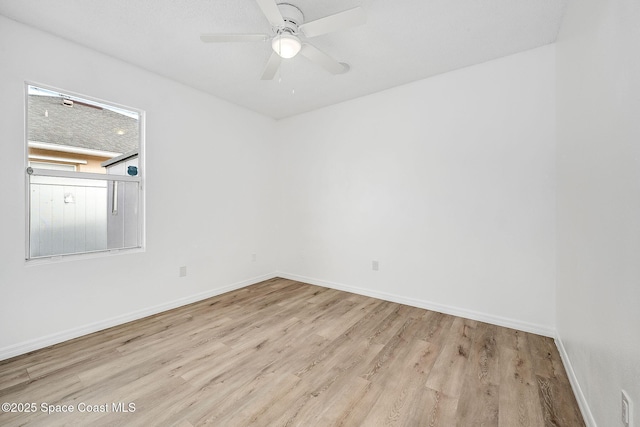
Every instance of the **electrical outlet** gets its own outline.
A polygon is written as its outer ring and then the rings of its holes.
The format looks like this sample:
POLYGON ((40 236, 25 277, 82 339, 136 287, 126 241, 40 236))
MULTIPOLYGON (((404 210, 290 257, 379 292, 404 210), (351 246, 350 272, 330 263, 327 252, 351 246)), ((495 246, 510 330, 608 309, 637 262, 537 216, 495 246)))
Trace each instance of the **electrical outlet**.
POLYGON ((372 270, 374 271, 378 271, 379 269, 379 262, 377 260, 373 260, 372 263, 372 270))
POLYGON ((185 266, 181 266, 179 269, 179 277, 183 277, 187 276, 187 267, 185 266))
POLYGON ((626 392, 623 389, 621 392, 621 416, 622 422, 624 427, 631 427, 632 414, 631 407, 631 402, 626 392))
POLYGON ((257 254, 253 253, 255 254, 252 254, 252 262, 256 262, 257 260, 257 254))

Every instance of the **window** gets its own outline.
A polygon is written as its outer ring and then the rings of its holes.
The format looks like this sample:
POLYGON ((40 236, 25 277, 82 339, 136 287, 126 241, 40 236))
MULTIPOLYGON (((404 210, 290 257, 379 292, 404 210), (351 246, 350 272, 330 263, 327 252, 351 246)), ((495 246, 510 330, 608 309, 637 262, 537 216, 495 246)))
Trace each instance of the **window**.
POLYGON ((28 213, 27 226, 27 260, 83 254, 142 248, 144 219, 143 210, 143 112, 41 86, 26 84, 26 168, 28 213))

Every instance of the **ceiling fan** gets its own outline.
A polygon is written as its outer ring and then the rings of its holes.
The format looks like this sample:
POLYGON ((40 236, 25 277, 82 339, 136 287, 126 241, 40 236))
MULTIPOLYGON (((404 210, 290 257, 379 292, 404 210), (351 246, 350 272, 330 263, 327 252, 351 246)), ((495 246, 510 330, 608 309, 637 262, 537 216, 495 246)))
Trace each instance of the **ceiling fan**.
POLYGON ((276 0, 256 0, 263 13, 272 26, 273 35, 267 34, 202 34, 200 37, 203 42, 211 43, 232 42, 249 42, 270 40, 273 51, 261 76, 261 80, 269 80, 273 79, 283 59, 293 58, 299 53, 311 61, 319 65, 332 74, 341 74, 347 72, 350 68, 348 64, 336 60, 300 37, 302 35, 309 38, 359 25, 365 22, 364 10, 360 7, 356 7, 309 22, 304 23, 304 16, 300 9, 289 3, 276 3, 276 0))

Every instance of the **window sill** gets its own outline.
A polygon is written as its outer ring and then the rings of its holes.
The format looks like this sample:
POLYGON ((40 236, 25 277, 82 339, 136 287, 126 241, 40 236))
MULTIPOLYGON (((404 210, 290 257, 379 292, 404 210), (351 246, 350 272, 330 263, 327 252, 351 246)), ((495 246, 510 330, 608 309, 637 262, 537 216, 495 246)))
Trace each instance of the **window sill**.
POLYGON ((99 258, 146 252, 144 247, 135 247, 133 248, 129 248, 105 250, 90 252, 74 254, 58 255, 34 258, 29 259, 25 259, 25 263, 27 266, 48 265, 55 263, 99 258))

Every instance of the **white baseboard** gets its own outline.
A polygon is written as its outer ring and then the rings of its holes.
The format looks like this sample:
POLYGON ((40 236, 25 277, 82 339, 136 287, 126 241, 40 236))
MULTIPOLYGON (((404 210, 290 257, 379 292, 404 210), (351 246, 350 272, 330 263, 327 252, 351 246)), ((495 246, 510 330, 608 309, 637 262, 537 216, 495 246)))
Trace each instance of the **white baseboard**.
POLYGON ((561 338, 558 333, 556 335, 555 342, 570 382, 572 388, 583 417, 585 424, 589 427, 597 427, 596 423, 586 399, 577 379, 572 365, 561 338))
POLYGON ((189 304, 267 280, 277 277, 276 273, 271 273, 248 279, 219 288, 214 289, 204 292, 179 299, 119 316, 60 332, 6 347, 0 349, 0 361, 46 347, 102 330, 146 317, 189 304))
POLYGON ((284 272, 277 272, 277 276, 288 279, 348 292, 380 299, 452 315, 519 330, 536 334, 548 337, 555 338, 555 329, 545 326, 522 321, 470 310, 452 306, 444 305, 428 301, 362 288, 327 281, 284 272))

